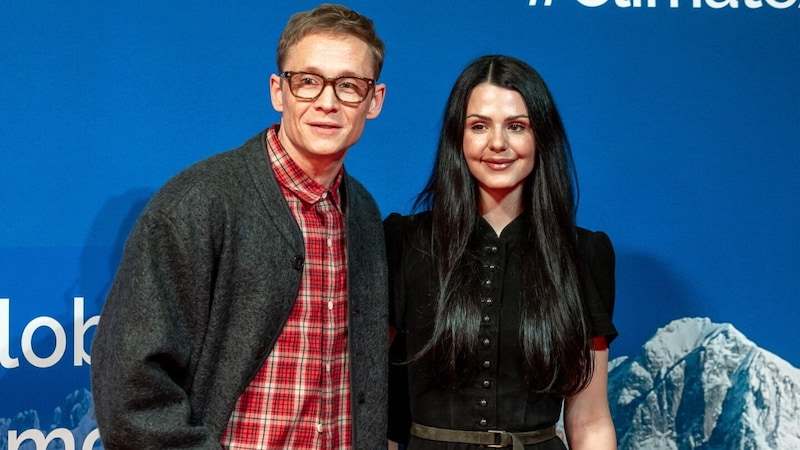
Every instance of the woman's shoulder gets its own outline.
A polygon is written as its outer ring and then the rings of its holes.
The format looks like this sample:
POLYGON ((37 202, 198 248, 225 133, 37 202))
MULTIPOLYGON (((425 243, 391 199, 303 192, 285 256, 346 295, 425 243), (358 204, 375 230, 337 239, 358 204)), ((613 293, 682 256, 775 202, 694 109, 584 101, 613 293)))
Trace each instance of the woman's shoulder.
POLYGON ((427 248, 426 242, 429 242, 430 238, 432 219, 432 214, 428 211, 415 214, 405 215, 397 213, 391 213, 383 220, 385 238, 388 252, 397 254, 401 253, 408 248, 427 248))
POLYGON ((420 213, 404 215, 394 212, 389 214, 384 220, 384 229, 387 235, 406 234, 410 231, 414 230, 429 229, 432 218, 430 211, 425 211, 420 213))
POLYGON ((605 255, 609 254, 613 256, 614 251, 612 242, 607 233, 603 231, 595 231, 580 227, 576 227, 578 247, 579 252, 584 255, 605 255))

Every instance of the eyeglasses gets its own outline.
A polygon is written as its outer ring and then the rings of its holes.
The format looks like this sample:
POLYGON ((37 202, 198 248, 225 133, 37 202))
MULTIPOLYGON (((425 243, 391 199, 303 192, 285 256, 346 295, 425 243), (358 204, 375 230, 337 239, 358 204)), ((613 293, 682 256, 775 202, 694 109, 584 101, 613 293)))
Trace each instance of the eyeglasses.
POLYGON ((332 85, 336 98, 343 103, 357 104, 363 102, 375 84, 375 80, 356 76, 341 76, 333 78, 328 78, 318 74, 303 72, 298 72, 284 71, 278 76, 287 79, 290 91, 295 97, 306 100, 316 100, 328 84, 332 85))

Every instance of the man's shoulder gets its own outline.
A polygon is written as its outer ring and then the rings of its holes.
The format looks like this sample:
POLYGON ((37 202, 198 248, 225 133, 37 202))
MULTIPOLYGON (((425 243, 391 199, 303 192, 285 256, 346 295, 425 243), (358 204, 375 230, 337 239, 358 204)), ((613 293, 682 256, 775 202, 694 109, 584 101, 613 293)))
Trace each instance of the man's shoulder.
POLYGON ((357 214, 367 214, 376 216, 378 221, 380 221, 380 212, 377 202, 369 191, 361 182, 351 175, 345 172, 344 184, 345 190, 345 197, 347 200, 348 208, 353 208, 357 214))
POLYGON ((250 138, 238 147, 221 151, 215 154, 209 156, 189 166, 177 174, 174 178, 179 178, 183 176, 199 174, 203 175, 209 172, 216 172, 236 169, 247 165, 259 160, 266 161, 266 153, 264 137, 264 131, 250 138))
POLYGON ((224 150, 200 160, 183 169, 167 181, 155 194, 152 201, 167 209, 176 203, 192 199, 196 200, 213 198, 228 195, 237 195, 238 191, 242 190, 241 185, 249 176, 251 170, 261 171, 269 168, 265 155, 260 151, 264 149, 263 132, 247 140, 242 146, 231 149, 224 150), (253 169, 252 165, 259 166, 253 169))

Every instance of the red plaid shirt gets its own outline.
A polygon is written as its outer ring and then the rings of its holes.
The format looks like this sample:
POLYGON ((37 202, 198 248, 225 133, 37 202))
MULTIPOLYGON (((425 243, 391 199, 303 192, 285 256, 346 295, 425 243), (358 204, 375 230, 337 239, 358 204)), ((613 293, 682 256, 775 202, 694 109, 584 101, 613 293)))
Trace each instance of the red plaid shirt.
POLYGON ((292 311, 271 353, 255 377, 240 397, 221 440, 223 446, 230 449, 319 449, 342 450, 351 448, 351 427, 349 373, 349 354, 347 346, 347 265, 344 220, 338 189, 342 179, 342 170, 329 189, 312 180, 289 156, 277 139, 277 125, 268 129, 267 144, 273 170, 289 206, 303 234, 306 254, 299 294, 292 311))

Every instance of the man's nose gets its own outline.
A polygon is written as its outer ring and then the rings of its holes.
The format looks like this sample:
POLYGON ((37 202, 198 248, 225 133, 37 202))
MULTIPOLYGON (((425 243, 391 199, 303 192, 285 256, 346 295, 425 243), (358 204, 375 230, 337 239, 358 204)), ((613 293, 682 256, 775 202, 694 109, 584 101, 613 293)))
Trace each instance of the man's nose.
POLYGON ((315 101, 315 104, 319 107, 325 110, 329 110, 336 109, 339 103, 338 97, 336 95, 334 87, 332 84, 326 84, 323 88, 320 94, 315 101))

